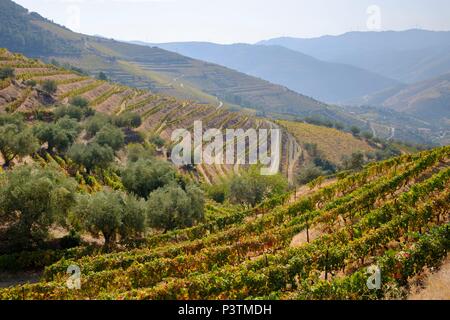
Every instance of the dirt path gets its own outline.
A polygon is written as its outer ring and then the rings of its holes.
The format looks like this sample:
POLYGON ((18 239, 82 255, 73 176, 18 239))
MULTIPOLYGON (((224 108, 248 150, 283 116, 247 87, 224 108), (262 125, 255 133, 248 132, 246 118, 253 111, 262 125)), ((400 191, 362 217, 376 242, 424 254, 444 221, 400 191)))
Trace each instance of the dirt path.
POLYGON ((416 283, 412 286, 411 293, 408 297, 408 300, 450 300, 450 257, 447 257, 440 269, 433 273, 429 271, 425 272, 423 277, 416 279, 416 283))

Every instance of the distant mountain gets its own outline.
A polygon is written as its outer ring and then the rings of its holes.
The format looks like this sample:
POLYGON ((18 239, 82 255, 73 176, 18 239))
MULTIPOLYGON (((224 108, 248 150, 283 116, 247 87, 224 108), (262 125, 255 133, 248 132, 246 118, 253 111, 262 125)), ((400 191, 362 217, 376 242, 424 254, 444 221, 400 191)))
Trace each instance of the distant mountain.
POLYGON ((342 102, 399 84, 398 82, 371 72, 349 65, 337 63, 324 62, 304 54, 279 46, 265 46, 244 44, 224 45, 200 42, 151 44, 155 46, 197 59, 219 64, 287 87, 295 91, 315 98, 319 100, 334 103, 342 102))
POLYGON ((161 49, 120 42, 99 37, 89 36, 73 32, 46 19, 35 13, 30 13, 24 8, 9 0, 0 0, 0 47, 48 61, 55 59, 59 62, 82 68, 93 74, 103 71, 113 80, 136 87, 150 89, 155 92, 215 105, 219 107, 245 108, 254 109, 262 115, 273 115, 279 117, 302 117, 316 115, 350 124, 362 124, 359 120, 338 109, 297 93, 284 87, 217 65, 193 59, 161 49))
POLYGON ((309 39, 293 38, 278 38, 259 42, 260 45, 279 45, 306 54, 325 61, 348 64, 371 71, 396 80, 407 83, 413 83, 441 75, 450 71, 450 31, 437 32, 413 29, 408 31, 364 32, 352 32, 337 36, 327 36, 309 39))
POLYGON ((396 111, 411 114, 418 118, 429 121, 438 122, 450 126, 450 73, 428 80, 405 86, 395 87, 366 97, 362 103, 369 105, 385 107, 396 111))

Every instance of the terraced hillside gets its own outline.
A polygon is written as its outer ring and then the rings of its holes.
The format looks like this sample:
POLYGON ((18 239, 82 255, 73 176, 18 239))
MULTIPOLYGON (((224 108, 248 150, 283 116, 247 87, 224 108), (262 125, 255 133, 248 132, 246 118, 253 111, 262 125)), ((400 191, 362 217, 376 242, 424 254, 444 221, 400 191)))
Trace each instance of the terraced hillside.
POLYGON ((306 123, 286 121, 279 121, 280 125, 292 133, 296 140, 301 142, 303 148, 307 144, 316 144, 319 152, 323 154, 326 159, 337 165, 341 163, 343 158, 344 157, 358 151, 367 153, 376 151, 376 147, 369 145, 367 141, 355 138, 351 133, 340 131, 336 129, 318 126, 306 123))
POLYGON ((249 298, 272 299, 395 299, 407 297, 409 285, 416 277, 429 268, 438 268, 447 255, 450 244, 449 206, 450 202, 450 146, 411 155, 405 155, 365 167, 362 171, 345 177, 308 195, 294 201, 288 196, 269 200, 254 209, 242 211, 211 207, 213 219, 188 229, 183 229, 147 238, 145 247, 128 251, 98 254, 79 248, 59 253, 61 260, 48 266, 40 282, 0 290, 0 299, 245 299, 249 298), (73 264, 79 266, 82 272, 80 291, 66 288, 67 267, 73 264), (381 271, 381 286, 379 290, 370 290, 367 285, 367 268, 375 264, 381 271))
MULTIPOLYGON (((0 53, 0 68, 7 66, 14 69, 15 80, 6 79, 0 83, 0 112, 17 113, 26 114, 29 119, 34 119, 39 113, 52 108, 54 104, 67 103, 71 98, 78 97, 85 98, 91 107, 102 113, 118 115, 127 112, 133 112, 139 114, 142 119, 142 125, 137 129, 148 137, 156 135, 161 137, 166 141, 170 141, 173 130, 181 128, 192 129, 195 120, 202 120, 205 132, 208 128, 228 129, 273 128, 274 124, 267 120, 257 118, 250 114, 239 112, 231 112, 224 108, 187 101, 178 100, 172 97, 132 88, 106 81, 97 80, 25 57, 19 54, 14 54, 2 49, 0 53), (54 81, 57 85, 57 91, 50 99, 38 86, 47 80, 54 81), (30 86, 25 83, 31 80, 35 81, 37 86, 30 86)), ((281 171, 287 175, 290 169, 290 177, 297 168, 300 156, 298 152, 299 144, 287 134, 282 134, 282 152, 281 171)), ((217 181, 222 177, 229 175, 239 168, 238 166, 226 165, 198 165, 192 174, 194 178, 210 183, 217 181)))
POLYGON ((0 47, 8 48, 13 51, 49 61, 53 59, 80 67, 95 75, 102 70, 113 80, 123 84, 140 88, 150 89, 154 92, 166 94, 184 99, 189 99, 218 106, 249 108, 268 115, 289 116, 308 116, 312 113, 346 123, 364 125, 364 123, 339 109, 327 105, 283 87, 216 65, 185 57, 181 55, 160 49, 119 42, 113 40, 79 34, 57 25, 35 13, 29 14, 27 10, 9 0, 3 0, 0 5, 0 47))

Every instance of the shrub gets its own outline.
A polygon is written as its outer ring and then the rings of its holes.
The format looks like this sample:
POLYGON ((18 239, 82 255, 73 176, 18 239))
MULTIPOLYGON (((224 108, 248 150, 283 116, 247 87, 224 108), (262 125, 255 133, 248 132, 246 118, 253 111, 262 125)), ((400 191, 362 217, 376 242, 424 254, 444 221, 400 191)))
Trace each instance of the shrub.
POLYGON ((74 106, 82 108, 84 108, 88 107, 89 103, 88 100, 82 97, 78 96, 76 96, 71 99, 69 103, 74 106))
POLYGON ((56 93, 57 89, 57 85, 56 81, 50 80, 45 80, 42 84, 42 90, 46 93, 50 95, 56 93))
POLYGON ((15 73, 13 68, 9 67, 3 67, 1 68, 0 69, 0 80, 5 80, 7 78, 13 78, 15 73))

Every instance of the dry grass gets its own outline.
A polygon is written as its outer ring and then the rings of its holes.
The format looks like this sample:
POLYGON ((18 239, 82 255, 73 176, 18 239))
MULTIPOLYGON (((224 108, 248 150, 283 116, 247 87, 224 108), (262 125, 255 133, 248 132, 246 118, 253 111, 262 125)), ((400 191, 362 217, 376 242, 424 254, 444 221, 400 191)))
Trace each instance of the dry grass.
POLYGON ((408 300, 450 300, 450 257, 447 257, 440 269, 434 272, 429 270, 425 272, 417 279, 415 279, 414 283, 411 289, 411 294, 409 295, 408 300))
POLYGON ((355 138, 352 134, 344 132, 331 128, 324 127, 298 122, 284 121, 280 121, 280 124, 286 128, 297 140, 303 146, 308 143, 311 144, 317 144, 318 149, 324 156, 328 160, 336 164, 341 163, 342 157, 345 155, 350 155, 354 152, 360 151, 365 152, 373 152, 374 150, 368 143, 362 140, 355 138))

